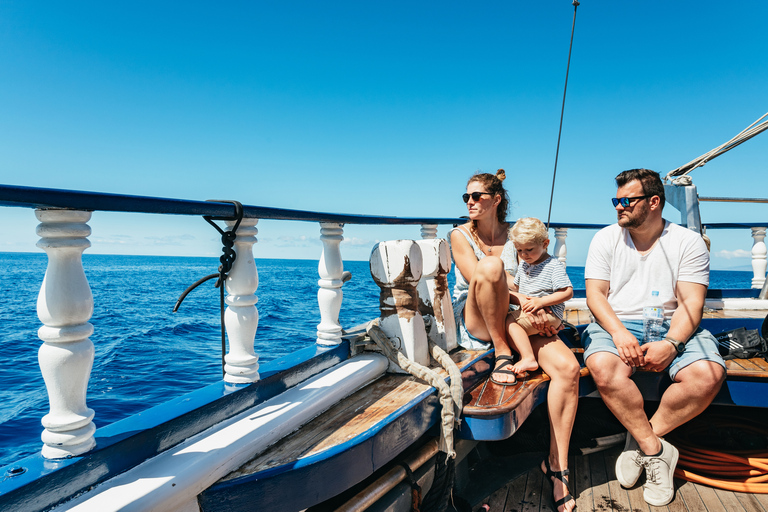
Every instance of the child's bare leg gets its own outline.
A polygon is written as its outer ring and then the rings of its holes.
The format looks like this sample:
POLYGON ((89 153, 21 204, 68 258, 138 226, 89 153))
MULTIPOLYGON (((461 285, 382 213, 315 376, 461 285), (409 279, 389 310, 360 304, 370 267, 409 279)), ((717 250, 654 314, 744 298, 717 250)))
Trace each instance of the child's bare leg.
POLYGON ((520 360, 512 366, 511 370, 515 372, 516 375, 521 376, 528 372, 538 369, 538 364, 535 358, 531 345, 530 340, 524 328, 508 317, 507 324, 507 329, 511 344, 520 355, 520 360))

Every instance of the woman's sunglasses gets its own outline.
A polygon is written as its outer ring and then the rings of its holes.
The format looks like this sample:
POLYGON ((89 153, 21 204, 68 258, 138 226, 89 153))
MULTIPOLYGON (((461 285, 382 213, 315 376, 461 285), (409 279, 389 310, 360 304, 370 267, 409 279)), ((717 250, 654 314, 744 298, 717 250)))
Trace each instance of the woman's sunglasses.
POLYGON ((468 202, 471 196, 472 200, 476 202, 480 200, 480 199, 483 194, 489 195, 493 195, 493 194, 486 192, 475 192, 471 193, 466 193, 462 195, 463 202, 466 203, 468 202))
POLYGON ((615 209, 620 203, 623 208, 629 208, 633 201, 648 198, 653 196, 643 195, 644 196, 628 197, 616 198, 612 198, 612 202, 615 209))

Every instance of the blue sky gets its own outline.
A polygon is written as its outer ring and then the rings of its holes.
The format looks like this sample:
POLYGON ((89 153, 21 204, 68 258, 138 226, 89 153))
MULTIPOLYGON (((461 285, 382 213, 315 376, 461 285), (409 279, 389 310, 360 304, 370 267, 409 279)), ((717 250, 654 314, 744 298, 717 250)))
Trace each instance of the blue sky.
MULTIPOLYGON (((510 219, 528 216, 546 218, 573 11, 571 1, 507 2, 231 2, 221 6, 206 2, 45 2, 0 0, 0 183, 191 199, 236 199, 247 204, 345 213, 454 217, 466 213, 460 195, 471 173, 506 168, 513 207, 510 219)), ((616 193, 612 178, 623 169, 646 166, 663 174, 724 142, 768 111, 768 41, 765 37, 768 2, 583 0, 578 12, 552 220, 610 224, 616 217, 608 199, 616 193)), ((95 213, 89 253, 196 255, 218 255, 217 235, 201 218, 95 213)), ((768 135, 763 134, 693 173, 702 196, 766 197, 768 135)), ((316 224, 261 221, 256 257, 319 258, 319 228, 316 224)), ((4 208, 0 231, 0 251, 35 251, 37 221, 30 210, 4 208)), ((751 237, 747 230, 711 232, 714 269, 750 265, 751 237)), ((366 259, 375 240, 418 237, 418 228, 345 227, 344 258, 366 259)), ((768 222, 766 205, 704 204, 701 210, 704 222, 768 222)), ((583 264, 591 231, 569 235, 569 264, 583 264)), ((679 220, 671 208, 666 218, 679 220)))

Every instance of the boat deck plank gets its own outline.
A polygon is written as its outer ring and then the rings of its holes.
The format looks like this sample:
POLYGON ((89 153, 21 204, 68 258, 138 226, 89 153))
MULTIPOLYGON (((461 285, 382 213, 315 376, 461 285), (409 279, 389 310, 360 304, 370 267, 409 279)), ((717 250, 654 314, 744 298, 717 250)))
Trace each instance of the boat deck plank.
MULTIPOLYGON (((292 463, 300 459, 312 456, 333 448, 367 432, 382 420, 413 400, 417 396, 430 390, 431 386, 424 381, 407 374, 387 374, 341 401, 297 431, 285 437, 267 450, 225 477, 222 481, 231 479, 292 463)), ((463 361, 471 360, 482 352, 463 350, 450 355, 461 368, 463 361)), ((435 369, 439 374, 446 375, 442 368, 435 369)))
POLYGON ((319 453, 336 445, 343 443, 368 429, 378 421, 431 387, 427 384, 409 375, 389 374, 381 378, 373 385, 369 385, 353 394, 307 424, 298 431, 284 438, 268 450, 225 478, 228 479, 277 467, 290 462, 319 453))
MULTIPOLYGON (((587 457, 579 457, 570 462, 572 488, 578 509, 585 510, 594 510, 593 494, 589 460, 587 457)), ((540 470, 535 468, 530 471, 540 470)), ((543 496, 542 499, 548 499, 543 496)))
POLYGON ((626 490, 622 488, 616 478, 615 471, 615 465, 607 464, 603 455, 603 463, 605 466, 608 483, 608 488, 610 495, 610 506, 617 510, 633 510, 630 504, 629 497, 626 490))
POLYGON ((704 488, 708 492, 699 492, 695 485, 689 482, 686 482, 678 487, 677 492, 681 500, 683 500, 689 510, 707 510, 710 512, 726 512, 716 495, 713 488, 704 488))
MULTIPOLYGON (((583 456, 571 456, 569 462, 571 470, 571 480, 578 510, 590 511, 652 512, 768 512, 768 495, 733 492, 675 479, 676 494, 674 499, 669 505, 661 507, 650 506, 643 500, 643 488, 641 483, 629 489, 622 488, 615 477, 615 462, 623 447, 617 446, 607 450, 583 456)), ((511 479, 507 484, 493 491, 488 498, 474 504, 473 511, 481 511, 483 504, 489 503, 491 511, 553 510, 553 501, 551 495, 551 486, 544 480, 542 486, 542 473, 537 465, 511 479), (541 490, 537 493, 531 491, 537 488, 541 490)))
POLYGON ((526 480, 526 484, 522 506, 518 509, 522 512, 540 512, 542 502, 541 497, 543 480, 541 472, 531 472, 526 480))

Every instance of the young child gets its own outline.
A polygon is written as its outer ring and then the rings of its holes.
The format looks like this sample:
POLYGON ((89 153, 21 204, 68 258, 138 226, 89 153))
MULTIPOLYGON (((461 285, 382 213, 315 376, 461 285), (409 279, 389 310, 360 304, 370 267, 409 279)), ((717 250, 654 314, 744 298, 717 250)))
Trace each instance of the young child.
POLYGON ((517 221, 510 230, 510 237, 513 241, 520 263, 514 280, 517 290, 509 292, 517 298, 521 308, 512 313, 514 321, 509 324, 508 329, 512 344, 522 358, 511 368, 517 376, 521 376, 526 372, 536 370, 538 365, 533 353, 529 336, 540 333, 531 322, 531 317, 546 306, 551 311, 546 315, 550 326, 556 329, 561 328, 564 310, 563 303, 573 297, 573 287, 564 267, 559 260, 550 256, 547 252, 549 241, 547 229, 540 220, 533 218, 524 218, 517 221))

